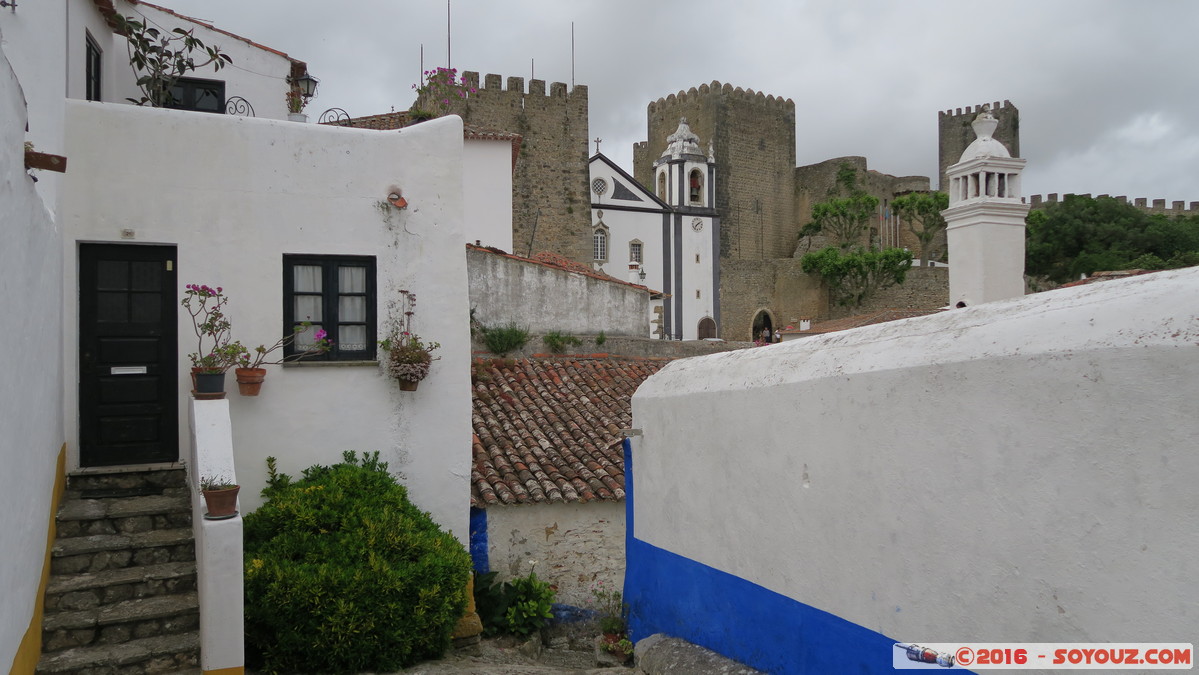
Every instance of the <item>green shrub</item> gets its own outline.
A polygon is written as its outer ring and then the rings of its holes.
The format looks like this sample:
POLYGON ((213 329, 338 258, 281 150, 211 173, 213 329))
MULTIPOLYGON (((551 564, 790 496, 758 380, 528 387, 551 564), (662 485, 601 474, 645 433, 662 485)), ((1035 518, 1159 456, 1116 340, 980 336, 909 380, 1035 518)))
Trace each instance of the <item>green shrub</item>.
POLYGON ((606 341, 606 336, 605 332, 601 330, 597 335, 595 339, 595 344, 598 346, 602 346, 606 341))
POLYGON ((273 458, 267 460, 270 477, 263 494, 267 502, 245 518, 245 618, 247 663, 266 672, 331 672, 393 671, 419 661, 441 656, 449 645, 451 632, 465 607, 465 588, 471 565, 469 555, 455 538, 439 529, 428 514, 417 509, 375 453, 358 457, 347 451, 341 464, 309 467, 297 481, 275 471, 273 458))
POLYGON ((582 343, 577 337, 557 331, 553 331, 543 335, 542 340, 552 354, 560 354, 565 352, 568 346, 577 346, 582 343))
POLYGON ((496 327, 481 327, 484 342, 490 352, 501 356, 524 347, 529 338, 529 332, 527 327, 521 327, 511 321, 507 325, 496 327))
POLYGON ((527 577, 518 577, 509 582, 495 582, 496 572, 490 572, 475 576, 475 594, 476 608, 484 627, 485 634, 509 633, 521 636, 527 636, 543 627, 548 619, 552 617, 552 608, 555 592, 548 583, 538 580, 532 571, 527 577))

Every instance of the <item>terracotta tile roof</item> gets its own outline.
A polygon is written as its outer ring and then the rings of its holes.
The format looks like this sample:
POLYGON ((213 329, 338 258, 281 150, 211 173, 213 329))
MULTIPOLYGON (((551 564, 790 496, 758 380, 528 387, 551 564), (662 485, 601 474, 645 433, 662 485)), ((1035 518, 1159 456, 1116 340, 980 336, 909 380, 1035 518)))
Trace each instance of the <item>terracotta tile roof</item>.
POLYGON ((621 429, 631 426, 631 395, 644 380, 664 366, 669 359, 638 359, 597 355, 590 357, 562 357, 519 359, 477 359, 473 365, 472 425, 474 430, 471 505, 477 506, 622 500, 626 496, 621 429))
MULTIPOLYGON (((266 46, 249 39, 225 30, 221 29, 206 21, 178 13, 171 9, 139 0, 130 0, 131 4, 138 5, 143 5, 175 16, 217 32, 244 42, 259 49, 272 53, 287 59, 293 63, 292 74, 296 76, 297 64, 305 67, 298 68, 298 72, 301 76, 306 70, 306 63, 293 58, 283 52, 266 46)), ((111 0, 94 0, 94 2, 111 26, 115 28, 112 16, 115 12, 111 0)))
POLYGON ((858 315, 835 320, 826 321, 812 324, 809 330, 803 331, 796 329, 781 329, 779 334, 788 335, 801 335, 805 336, 835 332, 870 325, 939 313, 945 309, 889 309, 867 314, 858 315))
POLYGON ((485 251, 513 259, 582 275, 608 282, 620 284, 647 291, 653 296, 660 296, 661 292, 650 289, 644 285, 632 283, 594 270, 590 265, 578 262, 556 253, 548 252, 542 252, 535 254, 531 259, 507 253, 497 248, 468 244, 466 248, 481 251, 485 251))

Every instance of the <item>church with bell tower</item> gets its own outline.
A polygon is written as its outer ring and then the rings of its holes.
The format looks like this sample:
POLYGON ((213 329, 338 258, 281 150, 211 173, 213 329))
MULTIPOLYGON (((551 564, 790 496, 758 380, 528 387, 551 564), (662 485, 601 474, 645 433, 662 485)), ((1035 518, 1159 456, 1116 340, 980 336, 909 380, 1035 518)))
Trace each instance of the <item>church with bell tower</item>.
POLYGON ((674 132, 667 136, 655 161, 652 187, 644 186, 598 150, 589 160, 592 216, 593 267, 610 275, 660 291, 662 297, 651 304, 654 338, 688 340, 722 337, 719 294, 720 219, 715 209, 716 165, 711 140, 705 154, 699 136, 692 131, 685 117, 680 119, 674 132))

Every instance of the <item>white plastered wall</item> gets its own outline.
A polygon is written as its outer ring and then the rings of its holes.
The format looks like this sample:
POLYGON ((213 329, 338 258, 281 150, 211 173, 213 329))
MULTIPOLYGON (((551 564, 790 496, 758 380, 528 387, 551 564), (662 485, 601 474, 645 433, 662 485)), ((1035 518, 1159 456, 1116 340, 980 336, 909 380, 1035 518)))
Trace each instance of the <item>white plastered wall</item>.
MULTIPOLYGON (((459 117, 447 117, 397 132, 359 130, 218 115, 74 102, 68 103, 68 144, 71 166, 61 204, 68 267, 61 302, 66 309, 65 343, 67 428, 74 449, 76 432, 77 246, 79 242, 169 243, 178 247, 178 288, 192 282, 225 288, 235 337, 250 345, 273 342, 282 332, 282 254, 376 255, 379 323, 384 325, 401 288, 417 293, 419 305, 414 327, 425 337, 441 343, 440 357, 417 393, 401 392, 380 366, 270 368, 260 397, 240 397, 229 376, 231 410, 242 507, 250 511, 259 504, 267 456, 277 456, 280 470, 295 475, 314 463, 337 463, 343 450, 378 451, 393 471, 402 472, 415 503, 465 542, 467 538, 470 418, 468 306, 462 228, 462 126, 459 117), (400 185, 410 206, 401 212, 384 201, 391 185, 400 185), (135 239, 121 240, 121 229, 133 229, 135 239)), ((186 421, 186 337, 193 333, 189 317, 180 312, 179 420, 186 421)), ((181 424, 180 442, 186 442, 186 423, 181 424)))
POLYGON ((587 503, 575 503, 493 506, 487 508, 489 566, 499 580, 506 580, 535 571, 538 578, 557 587, 556 602, 582 607, 594 606, 592 591, 601 581, 606 589, 622 589, 624 576, 625 502, 598 501, 587 503))
POLYGON ((35 184, 24 168, 26 109, 20 81, 7 59, 7 44, 0 48, 0 224, 4 225, 0 250, 0 315, 5 317, 6 348, 0 351, 0 365, 4 386, 0 388, 0 455, 5 465, 0 474, 0 507, 6 518, 0 530, 0 659, 0 668, 9 668, 41 598, 37 596, 46 552, 56 460, 65 438, 62 423, 61 311, 59 299, 63 289, 60 233, 35 184))
POLYGON ((1052 641, 1190 641, 1198 632, 1199 541, 1192 535, 1199 508, 1199 455, 1193 450, 1199 433, 1199 307, 1179 300, 1199 298, 1199 268, 1046 293, 767 347, 675 361, 647 381, 633 397, 634 426, 645 432, 633 449, 637 539, 732 574, 885 635, 957 640, 1052 641))
POLYGON ((512 142, 508 140, 491 140, 467 138, 464 145, 464 182, 465 204, 464 229, 465 243, 479 242, 482 246, 491 246, 513 254, 512 225, 512 142))

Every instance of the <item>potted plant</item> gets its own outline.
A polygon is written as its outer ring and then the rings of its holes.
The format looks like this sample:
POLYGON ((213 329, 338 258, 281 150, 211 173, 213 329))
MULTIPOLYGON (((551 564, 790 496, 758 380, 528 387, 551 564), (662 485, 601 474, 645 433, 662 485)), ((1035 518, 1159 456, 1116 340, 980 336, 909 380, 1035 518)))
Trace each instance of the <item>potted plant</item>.
POLYGON ((307 122, 307 116, 303 111, 308 102, 302 95, 299 89, 293 86, 285 94, 285 98, 288 109, 288 121, 307 122))
POLYGON ((288 361, 295 361, 329 351, 333 345, 324 329, 317 329, 312 334, 312 344, 304 351, 293 355, 270 359, 270 355, 291 344, 301 335, 312 328, 311 322, 304 322, 294 327, 292 333, 280 339, 272 346, 259 345, 252 350, 243 350, 237 359, 235 373, 240 395, 253 397, 258 395, 266 374, 265 365, 278 365, 288 361))
POLYGON ((621 661, 626 661, 633 655, 633 645, 627 636, 627 606, 623 601, 621 591, 607 588, 603 581, 595 583, 591 590, 599 617, 600 630, 602 634, 598 641, 599 647, 611 654, 621 661))
POLYGON ((203 516, 207 519, 221 519, 230 518, 237 515, 236 502, 240 486, 230 481, 225 475, 209 475, 201 478, 200 487, 208 512, 203 516))
POLYGON ((400 290, 401 298, 400 315, 393 319, 391 332, 386 339, 379 341, 379 345, 388 352, 387 367, 388 373, 399 381, 400 389, 404 391, 416 391, 419 382, 428 376, 431 363, 441 357, 432 356, 432 352, 440 347, 440 343, 424 340, 411 330, 415 309, 416 295, 406 290, 400 290))
POLYGON ((181 304, 191 317, 196 338, 196 351, 187 354, 192 366, 193 394, 198 398, 224 398, 224 378, 226 371, 236 363, 246 349, 239 343, 231 340, 231 325, 224 312, 228 299, 221 288, 198 284, 187 284, 181 304))

